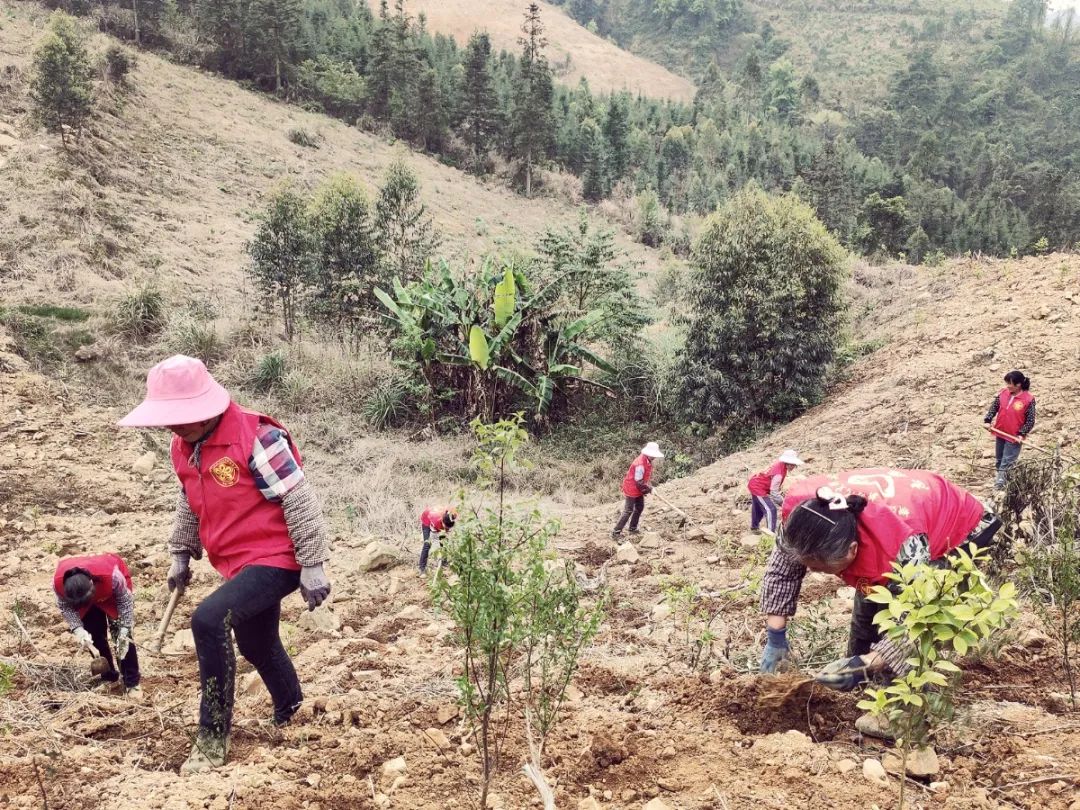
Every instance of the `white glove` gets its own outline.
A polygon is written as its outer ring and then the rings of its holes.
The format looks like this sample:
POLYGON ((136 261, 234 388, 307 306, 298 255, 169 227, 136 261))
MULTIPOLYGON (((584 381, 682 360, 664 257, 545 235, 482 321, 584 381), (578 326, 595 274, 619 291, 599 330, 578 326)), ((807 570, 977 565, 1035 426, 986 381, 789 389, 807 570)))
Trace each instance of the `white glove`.
POLYGON ((117 635, 116 646, 117 657, 118 661, 123 661, 127 654, 132 642, 131 640, 132 632, 131 628, 126 626, 121 626, 117 635))
POLYGON ((83 627, 79 627, 73 630, 73 635, 77 642, 86 647, 94 656, 99 655, 97 651, 92 638, 88 631, 83 627))

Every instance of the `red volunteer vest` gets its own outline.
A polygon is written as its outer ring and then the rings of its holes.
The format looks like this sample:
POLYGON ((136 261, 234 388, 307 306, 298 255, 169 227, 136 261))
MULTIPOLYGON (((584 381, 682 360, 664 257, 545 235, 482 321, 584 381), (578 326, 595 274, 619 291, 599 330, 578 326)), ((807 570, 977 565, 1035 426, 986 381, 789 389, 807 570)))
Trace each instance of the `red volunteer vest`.
MULTIPOLYGON (((199 518, 199 538, 212 566, 227 579, 231 579, 248 565, 259 565, 300 571, 286 524, 281 504, 267 500, 257 487, 248 465, 259 425, 263 422, 285 430, 280 424, 265 415, 243 409, 234 402, 230 404, 211 436, 202 443, 199 468, 193 464, 194 447, 174 436, 171 449, 172 462, 192 511, 199 518)), ((301 457, 290 436, 289 446, 298 464, 302 465, 301 457)))
POLYGON ((845 495, 860 494, 870 501, 857 520, 858 552, 852 564, 838 575, 848 584, 866 592, 871 586, 887 584, 884 575, 889 572, 905 539, 914 534, 925 533, 929 539, 931 559, 938 559, 961 544, 980 521, 985 509, 976 498, 938 474, 922 470, 900 470, 888 468, 868 468, 815 476, 796 483, 783 502, 782 513, 785 520, 800 503, 815 494, 818 488, 826 486, 845 495))
MULTIPOLYGON (((1007 389, 1002 389, 999 395, 999 407, 993 425, 997 430, 1016 436, 1025 421, 1025 416, 1028 406, 1035 400, 1029 391, 1021 391, 1014 396, 1009 393, 1007 389)), ((1006 441, 1012 443, 1018 443, 1014 440, 1001 436, 1006 441)))
POLYGON ((643 454, 638 456, 630 466, 622 484, 622 493, 628 497, 637 497, 643 494, 635 480, 635 468, 640 465, 644 465, 644 475, 641 483, 648 484, 651 477, 651 472, 652 464, 650 459, 643 454))
POLYGON ((781 486, 786 478, 787 470, 786 466, 783 462, 777 461, 764 472, 760 472, 751 477, 748 482, 748 489, 751 494, 755 496, 768 496, 771 490, 771 483, 772 479, 776 474, 781 476, 781 486))
POLYGON ((114 595, 112 576, 114 570, 118 568, 124 577, 129 590, 133 590, 131 576, 123 559, 118 555, 110 553, 66 558, 59 562, 53 578, 54 590, 58 596, 64 597, 64 574, 74 568, 80 568, 88 571, 94 581, 94 589, 91 602, 77 610, 82 619, 92 606, 96 606, 105 612, 112 619, 118 619, 118 611, 114 595))
POLYGON ((430 507, 421 514, 421 525, 428 527, 438 532, 447 530, 443 523, 443 517, 447 510, 445 507, 430 507))

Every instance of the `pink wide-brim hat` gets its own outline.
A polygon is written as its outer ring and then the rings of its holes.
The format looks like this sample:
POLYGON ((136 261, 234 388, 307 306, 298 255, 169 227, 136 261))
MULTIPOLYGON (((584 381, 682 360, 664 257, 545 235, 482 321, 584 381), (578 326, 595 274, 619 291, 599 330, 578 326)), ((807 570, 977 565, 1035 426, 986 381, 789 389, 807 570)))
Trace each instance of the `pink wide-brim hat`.
POLYGON ((223 413, 229 406, 231 399, 227 391, 211 375, 201 360, 183 355, 176 355, 159 363, 150 369, 147 378, 147 393, 142 403, 117 423, 122 427, 161 427, 190 424, 207 420, 223 413))

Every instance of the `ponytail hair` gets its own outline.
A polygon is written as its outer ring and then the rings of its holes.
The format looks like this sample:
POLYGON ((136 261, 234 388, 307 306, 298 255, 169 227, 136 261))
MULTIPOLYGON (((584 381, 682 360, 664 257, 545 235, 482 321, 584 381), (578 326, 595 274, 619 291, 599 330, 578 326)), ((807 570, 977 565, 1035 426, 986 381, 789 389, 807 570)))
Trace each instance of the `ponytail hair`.
POLYGON ((1019 385, 1022 391, 1028 391, 1031 383, 1030 379, 1024 375, 1020 370, 1013 370, 1004 375, 1004 381, 1015 385, 1019 385))
POLYGON ((784 523, 778 543, 781 550, 798 559, 810 559, 828 564, 847 558, 851 543, 856 540, 857 517, 868 505, 865 497, 855 494, 844 497, 823 486, 817 491, 816 495, 801 502, 793 509, 784 523))

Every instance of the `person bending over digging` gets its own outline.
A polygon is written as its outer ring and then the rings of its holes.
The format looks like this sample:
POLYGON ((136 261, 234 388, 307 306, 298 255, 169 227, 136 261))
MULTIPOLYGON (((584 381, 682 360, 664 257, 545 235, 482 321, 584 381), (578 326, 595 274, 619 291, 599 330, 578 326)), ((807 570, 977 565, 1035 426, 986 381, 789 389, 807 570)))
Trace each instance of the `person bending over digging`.
POLYGON ((172 533, 168 545, 172 560, 167 576, 168 589, 184 589, 191 580, 190 558, 201 559, 202 551, 226 581, 197 606, 191 620, 200 674, 201 700, 198 736, 180 773, 189 774, 225 763, 233 709, 236 665, 230 630, 242 655, 254 665, 273 699, 273 724, 284 725, 300 707, 303 695, 295 669, 279 637, 280 601, 299 587, 310 611, 323 602, 331 590, 323 565, 329 558, 327 531, 316 495, 303 470, 301 456, 287 431, 270 417, 239 407, 199 360, 177 354, 149 370, 146 399, 118 424, 129 427, 166 427, 174 434, 170 455, 181 486, 172 533))
POLYGON ((1035 399, 1029 391, 1031 380, 1019 371, 1014 369, 1004 376, 1005 386, 994 399, 984 418, 985 428, 995 436, 996 456, 994 490, 1003 490, 1009 470, 1016 464, 1024 441, 1034 427, 1036 414, 1035 399))
MULTIPOLYGON (((873 586, 892 584, 885 577, 893 562, 947 564, 943 558, 953 549, 971 542, 982 549, 990 544, 1001 523, 974 496, 938 474, 929 471, 868 468, 811 477, 793 486, 782 505, 783 523, 761 584, 761 609, 766 615, 767 641, 760 666, 761 672, 773 673, 789 653, 785 627, 793 614, 806 570, 835 574, 855 589, 847 656, 828 665, 816 680, 826 687, 847 691, 855 688, 875 673, 887 671, 900 676, 907 670, 905 649, 883 638, 872 620, 880 607, 866 598, 873 586)), ((866 715, 856 724, 861 732, 883 736, 884 730, 873 716, 866 715)))
POLYGON ((748 480, 748 489, 751 495, 751 531, 759 532, 761 520, 765 519, 768 532, 775 535, 777 523, 777 511, 783 500, 781 489, 787 474, 797 466, 801 466, 804 462, 800 459, 795 450, 789 448, 784 451, 773 465, 766 470, 757 473, 748 480))
POLYGON ((653 491, 650 483, 653 461, 665 458, 656 442, 648 442, 630 466, 622 482, 622 492, 624 496, 624 508, 612 532, 612 538, 616 540, 620 538, 623 529, 629 520, 629 534, 637 535, 639 522, 644 506, 644 496, 653 491))
POLYGON ((449 507, 438 506, 425 509, 421 516, 421 527, 423 543, 419 559, 419 570, 421 574, 425 573, 431 546, 431 535, 434 530, 441 545, 447 532, 454 526, 457 518, 457 510, 449 507))
POLYGON ((100 675, 101 682, 114 683, 122 676, 127 695, 141 700, 140 671, 133 637, 134 621, 134 598, 131 577, 124 560, 115 553, 98 554, 60 559, 54 574, 53 585, 59 609, 77 642, 87 648, 91 654, 100 655, 107 663, 108 669, 100 675), (119 674, 116 669, 108 637, 110 631, 113 637, 120 666, 119 674))

